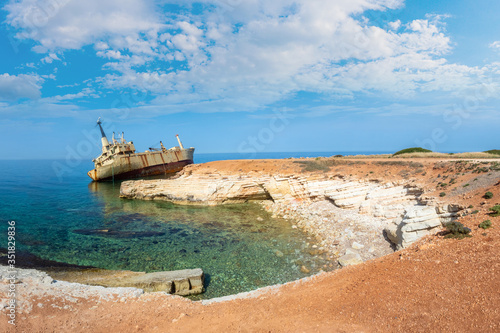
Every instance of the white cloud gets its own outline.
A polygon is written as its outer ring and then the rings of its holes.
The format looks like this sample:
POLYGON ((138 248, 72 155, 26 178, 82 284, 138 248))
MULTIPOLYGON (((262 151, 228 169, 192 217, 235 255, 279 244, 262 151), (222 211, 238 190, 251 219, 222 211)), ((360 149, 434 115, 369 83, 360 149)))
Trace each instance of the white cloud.
POLYGON ((492 43, 488 46, 491 48, 497 51, 500 51, 500 41, 496 41, 492 43))
POLYGON ((398 20, 392 22, 388 22, 390 23, 388 24, 391 30, 398 30, 401 26, 401 22, 398 18, 398 20))
POLYGON ((73 94, 59 95, 52 98, 50 98, 56 101, 61 101, 79 99, 86 97, 97 98, 99 97, 92 88, 84 88, 83 90, 75 94, 73 94))
POLYGON ((16 37, 33 39, 40 44, 35 51, 44 52, 65 49, 78 49, 84 46, 100 42, 102 47, 102 40, 111 36, 116 39, 137 38, 139 33, 153 34, 162 26, 159 22, 152 3, 138 0, 93 0, 79 1, 63 0, 57 1, 29 0, 11 1, 3 7, 8 13, 6 22, 20 30, 16 37))
POLYGON ((98 51, 97 54, 99 56, 105 58, 118 60, 122 58, 124 58, 123 57, 120 51, 110 50, 106 50, 108 51, 98 51))
POLYGON ((14 101, 18 100, 22 98, 35 99, 39 98, 41 95, 40 88, 41 90, 41 83, 43 83, 43 79, 39 76, 30 74, 10 75, 8 73, 0 74, 0 101, 14 101))
POLYGON ((54 61, 56 60, 58 61, 62 60, 54 53, 49 53, 49 55, 41 59, 41 62, 44 63, 50 64, 54 61))
POLYGON ((57 85, 57 88, 68 88, 75 87, 80 85, 80 83, 76 83, 72 84, 62 85, 57 85))
MULTIPOLYGON (((351 97, 353 92, 366 92, 372 90, 409 95, 427 85, 437 89, 443 86, 429 83, 436 79, 432 74, 439 68, 449 66, 443 58, 435 58, 450 51, 450 40, 440 29, 438 16, 410 22, 402 33, 397 33, 369 25, 370 22, 354 20, 351 15, 360 13, 367 9, 384 9, 386 5, 392 8, 401 5, 401 1, 366 1, 362 0, 329 2, 303 0, 291 10, 288 1, 267 2, 261 1, 243 1, 228 14, 208 13, 197 25, 183 21, 176 23, 181 31, 162 34, 159 39, 166 44, 171 54, 175 51, 182 53, 187 60, 188 69, 172 71, 168 73, 147 73, 128 70, 121 75, 110 75, 105 78, 109 87, 130 87, 148 90, 156 94, 169 94, 159 99, 165 103, 186 100, 204 102, 224 99, 238 101, 242 108, 246 105, 255 105, 256 99, 263 105, 277 101, 301 90, 351 97), (143 85, 152 78, 159 84, 143 85), (339 65, 339 61, 348 61, 347 65, 339 65)), ((192 17, 191 23, 200 18, 192 17)))
MULTIPOLYGON (((210 0, 165 0, 160 3, 173 3, 187 8, 194 3, 203 3, 207 5, 202 13, 192 14, 187 11, 159 15, 160 9, 152 2, 135 0, 79 1, 59 0, 52 10, 41 11, 43 2, 35 0, 10 1, 4 8, 8 11, 7 23, 21 30, 17 37, 33 39, 38 43, 35 51, 47 53, 46 62, 57 60, 50 55, 62 54, 66 50, 92 45, 97 55, 110 61, 102 68, 113 72, 95 80, 107 88, 114 89, 130 88, 155 94, 154 105, 191 107, 196 109, 227 111, 255 110, 287 98, 300 91, 309 91, 331 98, 352 98, 360 94, 383 93, 399 98, 411 98, 417 93, 439 91, 451 92, 481 84, 481 77, 493 68, 474 68, 448 63, 445 57, 452 49, 451 42, 444 29, 444 16, 434 15, 404 23, 392 15, 391 10, 403 5, 404 0, 341 0, 333 1, 311 0, 242 0, 232 1, 210 0), (362 17, 367 10, 383 12, 383 23, 376 17, 362 17), (38 25, 32 23, 36 13, 40 16, 38 25)), ((491 47, 500 48, 500 42, 494 42, 491 47)))

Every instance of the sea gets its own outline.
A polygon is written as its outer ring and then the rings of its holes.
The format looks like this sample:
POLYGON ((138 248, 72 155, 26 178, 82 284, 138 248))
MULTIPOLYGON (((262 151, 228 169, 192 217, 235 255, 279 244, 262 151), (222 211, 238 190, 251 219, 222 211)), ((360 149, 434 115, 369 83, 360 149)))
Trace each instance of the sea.
MULTIPOLYGON (((119 198, 120 182, 95 183, 86 175, 93 167, 92 161, 83 160, 1 160, 0 168, 0 247, 6 250, 8 241, 8 221, 15 221, 15 249, 20 253, 26 253, 42 259, 80 266, 89 266, 106 269, 152 272, 197 268, 202 268, 206 277, 204 294, 190 297, 194 299, 205 299, 224 296, 299 279, 329 269, 332 265, 328 258, 311 250, 315 242, 311 236, 292 226, 292 222, 278 218, 274 218, 257 204, 224 205, 216 207, 180 206, 166 202, 131 200, 119 198)), ((195 163, 236 159, 262 159, 310 157, 341 155, 374 154, 373 152, 283 152, 277 153, 235 154, 228 153, 210 154, 195 154, 195 163)))

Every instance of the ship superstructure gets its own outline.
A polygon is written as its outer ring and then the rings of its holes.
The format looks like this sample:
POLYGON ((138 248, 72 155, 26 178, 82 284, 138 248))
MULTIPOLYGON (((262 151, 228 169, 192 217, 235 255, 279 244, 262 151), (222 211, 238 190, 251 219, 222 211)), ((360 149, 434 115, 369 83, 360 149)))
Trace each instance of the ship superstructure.
POLYGON ((99 118, 97 122, 101 132, 102 154, 93 160, 95 168, 88 172, 89 177, 96 181, 102 181, 134 178, 155 175, 171 173, 179 171, 186 165, 193 163, 194 148, 184 148, 180 140, 178 135, 176 135, 179 145, 167 150, 160 141, 161 149, 151 148, 143 153, 137 153, 134 145, 132 141, 125 141, 123 131, 120 139, 116 140, 113 132, 112 143, 109 142, 102 127, 102 123, 99 118))

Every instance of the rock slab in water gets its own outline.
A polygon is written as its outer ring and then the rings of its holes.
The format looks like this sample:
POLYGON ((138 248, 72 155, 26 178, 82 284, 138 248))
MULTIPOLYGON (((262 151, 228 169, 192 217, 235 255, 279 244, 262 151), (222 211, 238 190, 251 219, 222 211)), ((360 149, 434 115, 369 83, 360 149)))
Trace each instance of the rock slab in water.
POLYGON ((350 254, 346 254, 338 259, 339 264, 343 267, 359 264, 363 262, 363 261, 360 255, 356 253, 348 253, 350 254))
POLYGON ((69 276, 55 276, 67 281, 107 287, 132 287, 142 289, 146 292, 157 292, 162 291, 171 294, 183 296, 198 294, 204 292, 204 274, 201 268, 193 269, 147 273, 142 272, 120 271, 93 270, 81 271, 77 274, 72 274, 69 276))
POLYGON ((142 275, 132 277, 124 281, 124 286, 142 289, 146 292, 164 291, 168 293, 184 296, 188 295, 199 294, 203 292, 204 276, 203 270, 199 268, 197 269, 192 269, 149 273, 142 275))

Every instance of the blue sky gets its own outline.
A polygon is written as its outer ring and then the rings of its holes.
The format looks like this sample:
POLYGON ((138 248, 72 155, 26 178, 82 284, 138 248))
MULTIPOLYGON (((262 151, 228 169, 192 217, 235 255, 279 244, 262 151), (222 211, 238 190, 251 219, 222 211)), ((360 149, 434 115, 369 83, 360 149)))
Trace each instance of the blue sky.
POLYGON ((199 153, 225 152, 330 151, 393 151, 412 146, 421 146, 439 151, 480 151, 499 148, 498 135, 500 96, 500 2, 491 0, 466 1, 462 0, 330 0, 267 1, 259 0, 148 1, 130 0, 21 0, 3 2, 0 18, 2 32, 0 36, 0 139, 3 159, 52 158, 91 158, 99 154, 99 137, 95 122, 101 116, 108 133, 125 131, 126 139, 133 140, 139 150, 158 145, 161 139, 167 147, 176 145, 175 134, 179 134, 186 146, 194 146, 199 153))

